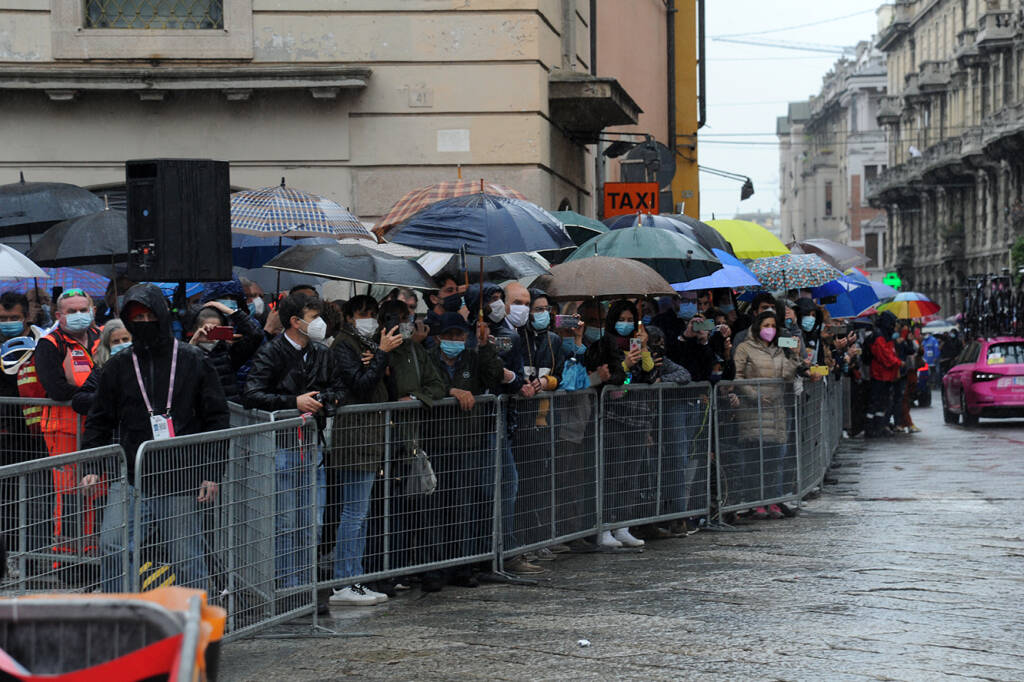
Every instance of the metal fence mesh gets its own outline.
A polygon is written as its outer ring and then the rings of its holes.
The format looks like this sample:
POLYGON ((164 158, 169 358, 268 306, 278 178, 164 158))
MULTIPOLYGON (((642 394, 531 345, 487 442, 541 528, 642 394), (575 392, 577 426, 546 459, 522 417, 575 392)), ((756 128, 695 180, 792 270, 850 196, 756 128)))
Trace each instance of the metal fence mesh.
POLYGON ((85 27, 91 28, 138 29, 224 29, 223 0, 85 0, 85 27))

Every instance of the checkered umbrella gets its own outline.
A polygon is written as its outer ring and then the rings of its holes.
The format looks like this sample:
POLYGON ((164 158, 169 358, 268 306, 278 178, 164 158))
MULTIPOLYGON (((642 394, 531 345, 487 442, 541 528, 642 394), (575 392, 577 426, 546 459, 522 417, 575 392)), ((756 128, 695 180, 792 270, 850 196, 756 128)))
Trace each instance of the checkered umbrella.
POLYGON ((68 267, 52 268, 43 268, 46 277, 20 279, 16 282, 8 285, 0 285, 0 290, 26 293, 37 286, 47 292, 51 291, 55 286, 64 290, 76 288, 84 290, 94 298, 102 298, 106 291, 109 281, 106 277, 87 271, 68 267))
POLYGON ((421 210, 441 200, 481 193, 496 196, 525 200, 527 198, 519 192, 508 187, 479 180, 460 180, 438 183, 413 190, 404 195, 374 226, 373 233, 384 239, 390 229, 408 219, 421 210))
POLYGON ((283 178, 280 185, 231 194, 231 217, 232 231, 236 233, 274 237, 350 237, 376 240, 357 218, 332 200, 313 194, 286 187, 283 178))

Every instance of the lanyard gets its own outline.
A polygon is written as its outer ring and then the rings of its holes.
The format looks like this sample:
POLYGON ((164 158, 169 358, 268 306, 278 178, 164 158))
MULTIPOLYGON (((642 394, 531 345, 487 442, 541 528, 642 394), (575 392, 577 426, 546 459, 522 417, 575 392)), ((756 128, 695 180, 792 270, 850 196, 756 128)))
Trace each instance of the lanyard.
MULTIPOLYGON (((171 408, 178 353, 178 340, 175 338, 174 343, 166 408, 164 415, 169 414, 171 408)), ((147 392, 144 386, 137 357, 133 351, 132 356, 136 376, 138 383, 147 411, 152 415, 154 414, 147 392)))

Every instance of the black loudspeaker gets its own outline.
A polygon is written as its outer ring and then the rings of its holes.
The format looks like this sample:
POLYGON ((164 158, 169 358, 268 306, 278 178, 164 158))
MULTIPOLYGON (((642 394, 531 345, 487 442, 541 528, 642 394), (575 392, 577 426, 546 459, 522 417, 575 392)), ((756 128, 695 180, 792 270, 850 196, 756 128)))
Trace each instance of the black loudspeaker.
POLYGON ((126 161, 127 213, 129 256, 126 276, 133 281, 218 281, 232 279, 229 163, 203 159, 155 159, 126 161))

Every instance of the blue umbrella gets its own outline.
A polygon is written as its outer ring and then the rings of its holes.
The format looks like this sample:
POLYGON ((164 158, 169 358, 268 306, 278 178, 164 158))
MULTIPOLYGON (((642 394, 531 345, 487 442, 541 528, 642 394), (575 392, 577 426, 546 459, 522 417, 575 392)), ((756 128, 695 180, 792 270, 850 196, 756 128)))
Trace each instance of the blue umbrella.
POLYGON ((430 251, 456 253, 464 250, 467 255, 483 257, 537 251, 551 251, 576 247, 559 220, 543 209, 527 201, 481 193, 452 198, 434 203, 392 229, 385 235, 388 241, 430 251))
POLYGON ((315 245, 338 244, 335 238, 319 237, 294 238, 274 236, 266 236, 251 234, 232 233, 232 258, 233 266, 249 269, 262 267, 267 262, 292 246, 301 244, 306 245, 315 245))
POLYGON ((752 272, 738 259, 721 249, 713 248, 712 252, 721 261, 723 268, 709 275, 686 282, 671 285, 677 291, 688 291, 721 288, 735 288, 745 286, 759 286, 760 282, 752 272))
POLYGON ((824 304, 833 318, 855 317, 877 303, 879 299, 875 294, 870 284, 864 284, 860 279, 847 274, 812 290, 812 296, 818 299, 826 297, 835 297, 835 302, 824 304))
POLYGON ((80 288, 94 298, 102 298, 106 291, 109 281, 106 277, 84 270, 69 267, 53 268, 42 268, 48 274, 48 279, 22 279, 10 284, 0 283, 0 290, 26 293, 37 286, 48 293, 52 288, 57 287, 64 289, 80 288))

